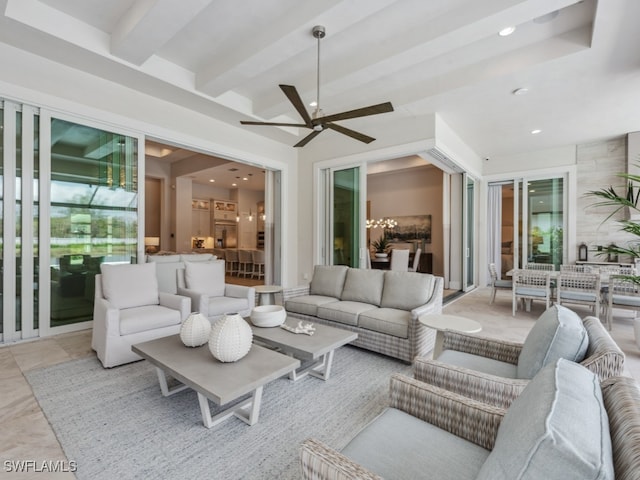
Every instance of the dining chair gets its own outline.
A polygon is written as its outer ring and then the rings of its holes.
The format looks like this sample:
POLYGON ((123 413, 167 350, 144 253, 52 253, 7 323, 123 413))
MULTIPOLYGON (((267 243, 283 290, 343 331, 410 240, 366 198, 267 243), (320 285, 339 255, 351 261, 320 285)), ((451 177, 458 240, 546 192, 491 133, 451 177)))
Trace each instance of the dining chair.
POLYGON ((583 273, 587 273, 591 271, 591 269, 589 266, 581 264, 578 265, 574 264, 561 264, 560 267, 560 272, 566 272, 583 273))
POLYGON ((627 276, 621 275, 613 275, 609 277, 607 298, 606 319, 608 329, 612 330, 613 308, 632 310, 636 311, 640 310, 640 286, 627 276))
POLYGON ((489 264, 489 269, 491 280, 491 285, 492 289, 490 299, 490 304, 494 304, 496 293, 498 289, 508 290, 512 290, 513 286, 513 282, 509 280, 503 280, 498 277, 497 270, 494 262, 489 264))
POLYGON ((560 273, 557 279, 557 291, 556 295, 557 303, 561 305, 569 303, 570 304, 588 305, 592 307, 595 317, 600 315, 601 295, 601 282, 600 275, 596 273, 588 273, 566 272, 560 273))
POLYGON ((421 248, 418 248, 414 254, 413 263, 411 267, 409 267, 409 271, 416 272, 418 271, 418 268, 420 260, 421 252, 422 252, 421 248))
POLYGON ((528 263, 524 266, 526 270, 550 271, 554 271, 554 265, 552 264, 540 263, 528 263))
POLYGON ((253 267, 252 250, 245 250, 241 249, 243 250, 238 250, 238 276, 242 275, 245 277, 253 273, 253 267))
POLYGON ((393 249, 391 256, 390 270, 394 271, 408 271, 409 253, 411 252, 407 249, 393 249))
POLYGON ((255 250, 252 252, 252 256, 253 268, 252 277, 262 278, 264 277, 265 259, 265 254, 264 250, 255 250))
POLYGON ((522 300, 523 308, 530 312, 530 305, 532 300, 544 300, 546 305, 546 310, 550 307, 551 297, 550 275, 548 271, 543 271, 523 269, 519 269, 514 271, 512 279, 513 283, 512 288, 512 313, 514 316, 518 308, 518 301, 522 300))
POLYGON ((235 249, 226 249, 225 251, 226 273, 230 275, 239 274, 238 265, 238 251, 235 249))

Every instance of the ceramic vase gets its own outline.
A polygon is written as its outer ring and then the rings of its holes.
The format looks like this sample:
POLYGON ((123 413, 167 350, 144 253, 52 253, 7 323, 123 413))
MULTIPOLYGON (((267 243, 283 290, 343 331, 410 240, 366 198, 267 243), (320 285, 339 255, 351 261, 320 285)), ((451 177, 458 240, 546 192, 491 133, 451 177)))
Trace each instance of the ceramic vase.
POLYGON ((206 316, 198 312, 194 312, 189 315, 182 325, 180 331, 180 338, 184 345, 188 347, 197 347, 205 344, 209 339, 211 331, 211 324, 206 316))
POLYGON ((245 356, 250 350, 252 343, 252 330, 248 323, 238 313, 228 313, 222 318, 216 321, 212 327, 209 339, 209 348, 213 356, 221 362, 234 362, 245 356))

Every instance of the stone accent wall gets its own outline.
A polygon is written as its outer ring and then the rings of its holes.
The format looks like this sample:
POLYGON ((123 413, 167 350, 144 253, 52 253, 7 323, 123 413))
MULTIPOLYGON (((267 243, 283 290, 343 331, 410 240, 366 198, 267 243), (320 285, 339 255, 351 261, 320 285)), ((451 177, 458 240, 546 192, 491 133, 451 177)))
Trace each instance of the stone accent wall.
MULTIPOLYGON (((613 207, 593 207, 599 199, 584 195, 589 191, 597 190, 613 186, 620 194, 624 192, 625 181, 616 175, 620 173, 627 173, 627 135, 606 141, 586 144, 577 146, 577 195, 576 250, 575 255, 577 259, 577 247, 581 242, 585 242, 589 248, 588 260, 593 261, 607 261, 606 255, 598 256, 594 250, 599 245, 605 246, 614 243, 620 246, 627 246, 630 241, 638 241, 636 237, 620 231, 619 227, 615 220, 624 219, 624 214, 620 212, 610 219, 605 221, 612 211, 613 207)), ((618 258, 618 262, 629 262, 631 258, 618 258)))

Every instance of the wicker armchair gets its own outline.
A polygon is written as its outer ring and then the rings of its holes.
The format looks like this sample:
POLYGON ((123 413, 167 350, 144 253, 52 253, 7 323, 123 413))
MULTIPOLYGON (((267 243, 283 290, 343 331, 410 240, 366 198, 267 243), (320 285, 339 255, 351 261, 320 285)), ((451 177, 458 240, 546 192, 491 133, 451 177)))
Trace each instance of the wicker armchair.
MULTIPOLYGON (((506 418, 507 410, 479 402, 398 374, 391 377, 390 407, 415 417, 414 423, 425 423, 422 435, 412 436, 396 448, 386 440, 384 434, 372 437, 367 430, 375 426, 389 409, 375 419, 340 452, 315 439, 308 439, 303 442, 300 453, 302 478, 331 480, 362 479, 406 478, 403 461, 416 463, 412 478, 466 479, 476 478, 480 468, 482 479, 504 466, 513 473, 521 468, 529 470, 527 478, 534 478, 551 465, 555 465, 547 478, 587 478, 575 470, 574 455, 589 468, 600 469, 614 474, 616 479, 637 479, 640 469, 640 388, 633 378, 615 377, 602 382, 602 399, 594 411, 593 396, 589 394, 598 383, 597 378, 570 362, 560 360, 556 366, 549 365, 544 372, 554 374, 563 361, 566 372, 560 374, 558 386, 566 392, 573 391, 577 383, 567 377, 577 373, 578 395, 566 394, 558 399, 575 412, 574 419, 584 414, 608 423, 612 456, 584 450, 584 445, 595 441, 597 450, 603 445, 601 452, 606 452, 609 440, 604 435, 600 443, 584 433, 584 426, 572 419, 564 419, 568 412, 549 414, 547 410, 550 398, 541 391, 539 380, 535 390, 529 390, 527 399, 511 412, 510 420, 506 418), (553 422, 553 428, 565 441, 555 442, 549 437, 540 441, 519 429, 548 422, 553 422), (450 444, 453 451, 444 453, 423 449, 423 435, 437 437, 452 434, 458 439, 450 444), (360 448, 369 448, 372 455, 360 463, 354 459, 361 455, 350 448, 352 444, 360 442, 364 432, 365 439, 360 448), (531 420, 525 411, 540 400, 542 413, 532 411, 531 420), (466 453, 479 449, 481 459, 466 453), (376 464, 387 472, 373 473, 376 464), (464 475, 459 475, 460 463, 464 465, 464 475), (403 452, 397 450, 410 448, 415 447, 415 451, 403 452), (388 457, 394 465, 388 466, 383 462, 388 457), (370 459, 383 456, 382 462, 370 459), (424 469, 415 476, 416 468, 424 469), (472 446, 466 451, 465 442, 472 446)), ((594 434, 607 431, 597 421, 598 426, 594 434)), ((588 478, 609 478, 609 473, 602 476, 592 475, 588 478)), ((440 444, 433 449, 448 448, 440 444)))
MULTIPOLYGON (((530 380, 501 377, 438 361, 420 357, 414 361, 414 375, 417 379, 481 401, 505 408, 521 393, 530 380)), ((601 381, 623 374, 625 355, 611 337, 598 318, 589 316, 582 320, 589 339, 586 356, 580 363, 598 376, 601 381)), ((518 361, 523 344, 461 333, 447 331, 444 335, 444 350, 448 349, 488 358, 516 365, 518 361)))

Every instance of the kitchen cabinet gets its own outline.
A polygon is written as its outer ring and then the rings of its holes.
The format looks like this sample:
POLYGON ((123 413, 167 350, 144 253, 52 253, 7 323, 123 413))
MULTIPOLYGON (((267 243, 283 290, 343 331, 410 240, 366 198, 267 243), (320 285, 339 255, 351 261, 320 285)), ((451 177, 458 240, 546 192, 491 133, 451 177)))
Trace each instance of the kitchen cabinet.
POLYGON ((237 203, 225 200, 213 200, 213 216, 214 220, 236 221, 237 213, 237 203))
POLYGON ((209 200, 197 199, 192 199, 192 212, 191 233, 193 237, 207 237, 211 236, 210 204, 209 200))

